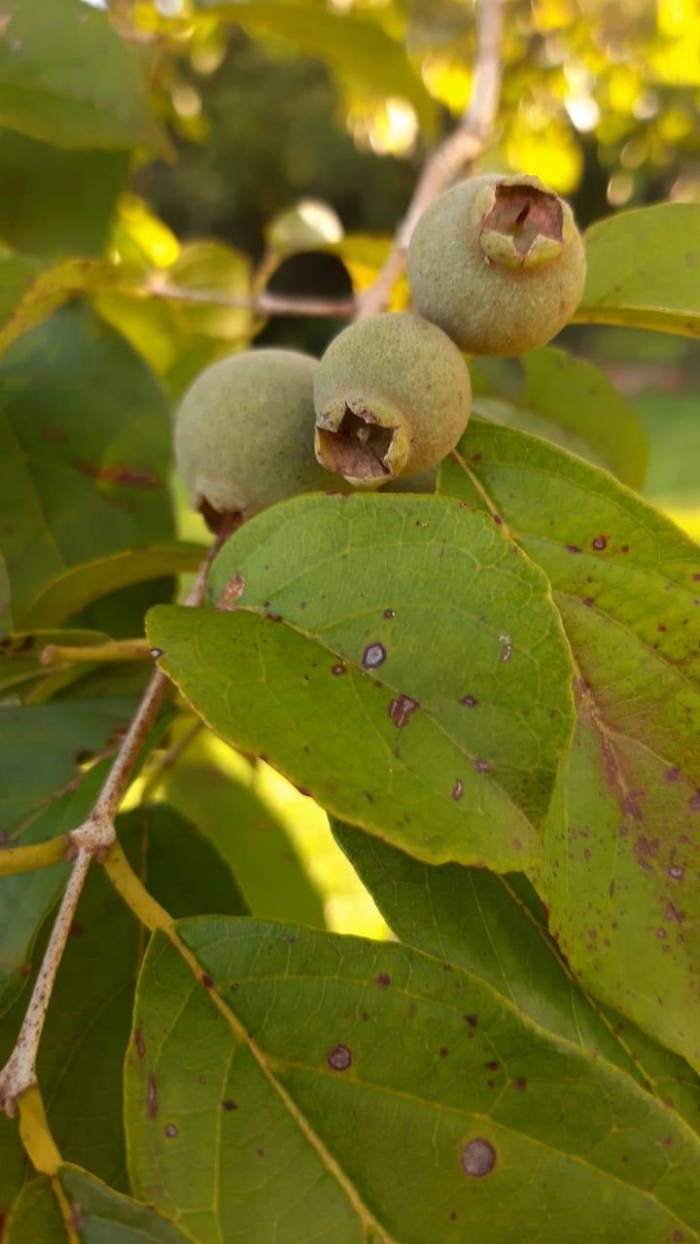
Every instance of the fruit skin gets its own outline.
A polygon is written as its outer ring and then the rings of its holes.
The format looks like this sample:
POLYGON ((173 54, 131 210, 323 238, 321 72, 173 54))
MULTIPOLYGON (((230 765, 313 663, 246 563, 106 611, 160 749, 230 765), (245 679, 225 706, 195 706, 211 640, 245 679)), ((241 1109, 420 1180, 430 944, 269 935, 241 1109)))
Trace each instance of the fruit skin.
POLYGON ((473 354, 512 356, 548 343, 565 325, 582 299, 586 268, 584 246, 569 206, 535 177, 486 175, 465 180, 444 193, 423 213, 412 235, 407 256, 407 270, 414 306, 419 313, 442 328, 462 350, 473 354))
POLYGON ((316 458, 358 488, 375 488, 393 479, 418 475, 435 466, 456 444, 467 426, 471 402, 471 381, 463 356, 441 330, 416 315, 405 313, 382 313, 351 324, 331 342, 317 369, 314 381, 316 416, 316 458))
POLYGON ((283 349, 267 348, 233 355, 210 366, 197 377, 182 399, 175 423, 175 452, 178 468, 190 492, 193 506, 202 511, 214 531, 220 526, 222 515, 246 518, 279 501, 302 492, 337 488, 341 481, 320 468, 313 454, 314 415, 313 381, 318 361, 306 355, 283 349))

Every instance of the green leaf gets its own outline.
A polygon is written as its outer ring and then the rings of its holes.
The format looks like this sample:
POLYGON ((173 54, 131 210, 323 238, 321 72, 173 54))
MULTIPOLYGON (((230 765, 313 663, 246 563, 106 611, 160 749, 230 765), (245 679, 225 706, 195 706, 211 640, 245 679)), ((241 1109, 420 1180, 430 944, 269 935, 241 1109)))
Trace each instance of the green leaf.
MULTIPOLYGON (((6 559, 12 587, 15 622, 19 629, 37 598, 69 569, 142 544, 164 544, 172 538, 172 515, 167 480, 171 452, 168 407, 160 386, 133 350, 85 308, 69 308, 55 314, 51 320, 14 345, 0 362, 0 488, 7 517, 0 535, 0 547, 6 559)), ((54 625, 34 612, 32 624, 54 625)))
MULTIPOLYGON (((523 374, 522 383, 513 394, 511 387, 501 386, 502 396, 475 394, 473 410, 491 421, 544 437, 609 469, 624 483, 633 488, 641 488, 645 479, 648 455, 646 435, 639 415, 597 367, 560 349, 547 347, 526 353, 520 361, 523 374)), ((477 359, 471 370, 477 370, 484 364, 477 359)))
POLYGON ((36 1177, 22 1187, 11 1208, 3 1237, 3 1244, 68 1244, 68 1237, 63 1218, 48 1177, 41 1175, 36 1177))
POLYGON ((169 150, 165 138, 147 111, 144 73, 138 59, 112 29, 106 13, 65 0, 7 0, 0 49, 0 124, 30 136, 66 148, 117 150, 145 147, 162 155, 169 150))
POLYGON ((234 592, 234 612, 156 608, 149 616, 150 641, 164 652, 160 663, 215 732, 246 752, 260 753, 332 812, 392 840, 422 858, 484 861, 499 871, 520 867, 537 856, 536 826, 547 811, 558 760, 570 737, 570 665, 559 624, 544 578, 508 543, 492 520, 431 496, 301 496, 258 516, 237 533, 216 560, 211 577, 213 592, 234 592))
MULTIPOLYGON (((90 812, 111 764, 109 757, 94 763, 99 748, 111 753, 132 717, 134 702, 121 700, 85 699, 76 702, 58 701, 48 705, 1 709, 6 736, 0 756, 2 789, 8 793, 0 809, 3 819, 3 843, 12 846, 38 843, 76 829, 90 812), (84 764, 93 763, 86 773, 84 764)), ((61 864, 31 872, 0 877, 0 1010, 9 1004, 26 981, 31 950, 36 934, 59 893, 67 874, 67 865, 61 864)), ((173 711, 163 710, 142 747, 135 773, 168 726, 173 711)))
POLYGON ((196 742, 167 776, 164 788, 165 799, 194 821, 230 866, 241 885, 253 913, 259 917, 295 921, 314 927, 325 928, 324 912, 321 897, 310 881, 283 826, 255 792, 216 765, 204 747, 197 748, 196 742))
POLYGON ((11 592, 9 578, 4 557, 0 553, 0 637, 6 637, 12 629, 13 623, 11 609, 11 592))
POLYGON ((84 296, 90 291, 108 288, 122 279, 119 269, 102 261, 90 259, 70 259, 48 268, 45 261, 32 257, 6 252, 0 256, 0 275, 3 285, 0 301, 0 353, 4 352, 20 338, 42 324, 58 309, 75 298, 84 296))
POLYGON ((700 948, 697 931, 700 901, 692 880, 699 866, 695 827, 700 816, 700 755, 697 744, 700 715, 700 549, 672 523, 604 473, 540 441, 509 430, 480 424, 472 428, 460 445, 463 466, 448 461, 441 470, 441 490, 470 504, 495 509, 528 556, 543 568, 550 580, 578 669, 578 736, 562 772, 545 837, 544 861, 533 877, 549 909, 553 934, 584 986, 694 1064, 700 1060, 700 1017, 695 1000, 700 948))
POLYGON ((128 725, 134 706, 131 700, 99 700, 56 703, 38 706, 0 706, 0 824, 5 840, 80 776, 81 766, 114 743, 128 725))
POLYGON ((84 1171, 65 1164, 59 1172, 60 1182, 71 1203, 81 1244, 185 1244, 190 1238, 151 1207, 142 1205, 104 1185, 84 1171))
POLYGON ((63 574, 56 576, 30 604, 22 618, 23 625, 30 627, 39 624, 43 626, 58 626, 96 600, 120 588, 139 583, 196 570, 202 559, 205 551, 201 545, 186 543, 171 544, 127 549, 67 569, 63 574))
POLYGON ((126 1075, 126 1111, 132 1181, 138 1196, 166 1212, 204 1243, 269 1244, 276 1223, 278 1244, 300 1244, 311 1236, 322 1244, 360 1244, 369 1237, 391 1244, 453 1244, 474 1236, 488 1244, 516 1244, 542 1236, 542 1223, 565 1222, 566 1244, 626 1244, 630 1240, 700 1240, 700 1140, 686 1125, 618 1069, 535 1024, 472 973, 405 947, 319 933, 289 926, 204 918, 180 923, 177 930, 212 981, 220 999, 219 1008, 161 933, 151 940, 139 985, 136 1013, 147 1054, 141 1064, 130 1049, 126 1075))
MULTIPOLYGON (((122 1102, 122 1066, 130 1032, 137 973, 144 946, 143 929, 101 869, 95 866, 89 875, 60 968, 40 1047, 38 1076, 52 1132, 64 1158, 85 1166, 116 1187, 127 1187, 122 1102)), ((194 826, 164 803, 155 807, 141 807, 119 818, 117 828, 121 845, 150 893, 176 917, 211 912, 246 915, 247 907, 226 863, 194 826)), ((24 1159, 15 1121, 0 1120, 0 1211, 23 1178, 24 1159)), ((24 1013, 24 998, 0 1022, 0 1056, 7 1056, 24 1013)), ((49 930, 43 933, 36 958, 38 964, 49 930)))
POLYGON ((593 225, 586 235, 588 274, 582 303, 574 317, 575 321, 633 326, 694 337, 700 336, 700 203, 667 203, 619 214, 593 225))
POLYGON ((224 20, 239 25, 255 38, 269 38, 288 45, 304 55, 317 57, 345 84, 350 84, 376 98, 403 97, 414 107, 422 127, 431 133, 435 128, 437 109, 418 72, 411 64, 402 41, 393 39, 375 22, 355 13, 337 14, 319 6, 313 9, 252 0, 244 5, 218 3, 200 3, 200 9, 208 14, 213 12, 224 20))
POLYGON ((172 917, 182 917, 215 912, 242 915, 249 915, 249 907, 224 856, 200 831, 196 824, 166 802, 152 805, 143 805, 119 818, 118 831, 121 842, 128 842, 130 837, 140 843, 140 875, 145 885, 172 917))
POLYGON ((84 152, 69 152, 3 129, 0 133, 0 236, 6 244, 20 251, 36 255, 65 257, 74 255, 99 257, 103 251, 119 191, 127 170, 128 160, 126 153, 92 151, 84 152))
MULTIPOLYGON (((156 1211, 116 1192, 78 1167, 66 1164, 60 1168, 58 1182, 68 1201, 75 1238, 82 1244, 185 1244, 191 1239, 156 1211)), ((69 1244, 69 1237, 51 1181, 45 1176, 38 1176, 22 1188, 12 1208, 4 1238, 5 1244, 69 1244)))
POLYGON ((483 980, 541 1028, 609 1061, 654 1093, 660 1102, 673 1101, 673 1107, 697 1133, 700 1126, 700 1079, 682 1059, 652 1041, 622 1017, 599 1006, 581 990, 546 931, 546 916, 526 878, 515 873, 502 878, 486 870, 468 869, 458 865, 428 866, 362 831, 336 822, 332 831, 400 941, 457 965, 483 980))

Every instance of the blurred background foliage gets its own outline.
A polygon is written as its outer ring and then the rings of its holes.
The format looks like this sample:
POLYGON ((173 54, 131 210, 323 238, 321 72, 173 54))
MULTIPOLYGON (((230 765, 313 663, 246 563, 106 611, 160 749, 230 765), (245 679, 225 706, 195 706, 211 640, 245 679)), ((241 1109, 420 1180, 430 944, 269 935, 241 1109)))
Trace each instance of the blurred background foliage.
MULTIPOLYGON (((72 293, 95 290, 89 301, 101 321, 84 320, 82 351, 112 328, 131 345, 133 356, 119 364, 131 374, 145 360, 172 403, 204 365, 255 340, 321 352, 342 321, 293 317, 265 320, 242 304, 258 291, 342 298, 372 283, 407 206, 424 156, 454 124, 470 98, 475 37, 473 0, 239 0, 220 4, 174 0, 10 0, 10 17, 0 20, 0 239, 5 280, 0 309, 13 308, 26 281, 49 269, 72 293), (31 109, 21 88, 29 76, 38 89, 31 109)), ((478 168, 533 172, 570 199, 583 228, 614 212, 666 200, 700 203, 700 7, 696 0, 507 0, 503 96, 494 141, 478 168)), ((645 494, 700 537, 699 343, 683 338, 626 329, 574 325, 556 343, 597 364, 640 413, 651 444, 645 494)), ((281 894, 298 859, 322 897, 330 926, 379 935, 385 925, 332 839, 322 810, 262 764, 250 764, 206 733, 180 785, 167 784, 161 794, 190 812, 239 821, 252 799, 278 858, 281 894)), ((73 310, 63 311, 8 352, 3 370, 13 390, 37 388, 37 405, 62 335, 79 332, 73 310)), ((179 535, 203 543, 205 530, 174 480, 179 535)), ((107 609, 88 623, 109 631, 115 599, 106 597, 107 609)), ((118 376, 94 375, 94 391, 120 389, 118 376)), ((60 452, 63 424, 39 453, 60 452)), ((98 487, 113 490, 115 478, 104 469, 98 487)), ((71 394, 71 376, 61 374, 59 387, 71 394)), ((65 402, 67 422, 77 409, 71 396, 65 402)), ((244 834, 236 867, 246 867, 244 834)))
MULTIPOLYGON (((154 108, 171 132, 177 158, 152 160, 135 171, 110 241, 119 255, 164 267, 183 262, 183 248, 214 236, 268 271, 270 290, 343 296, 351 287, 339 257, 327 252, 344 237, 390 235, 404 212, 424 154, 461 113, 470 98, 475 33, 472 0, 277 0, 273 3, 192 4, 189 0, 116 0, 111 11, 115 25, 133 41, 146 61, 154 108), (322 241, 326 247, 284 256, 285 219, 293 253, 322 241)), ((569 198, 583 228, 614 211, 664 200, 700 202, 700 6, 692 0, 507 0, 504 89, 496 139, 480 167, 533 172, 569 198)), ((700 451, 700 426, 693 417, 700 358, 697 346, 686 341, 616 329, 569 329, 563 343, 603 365, 619 388, 636 401, 652 440, 647 495, 678 513, 698 533, 696 477, 700 451)), ((157 362, 176 393, 221 346, 213 334, 187 359, 161 324, 162 352, 157 362)), ((338 322, 284 319, 265 326, 261 340, 288 343, 320 353, 338 322)), ((228 350, 242 324, 230 312, 218 316, 228 350)), ((211 265, 225 282, 220 254, 211 265)), ((143 340, 141 321, 132 336, 143 340)), ((377 268, 369 261, 367 281, 377 268)))

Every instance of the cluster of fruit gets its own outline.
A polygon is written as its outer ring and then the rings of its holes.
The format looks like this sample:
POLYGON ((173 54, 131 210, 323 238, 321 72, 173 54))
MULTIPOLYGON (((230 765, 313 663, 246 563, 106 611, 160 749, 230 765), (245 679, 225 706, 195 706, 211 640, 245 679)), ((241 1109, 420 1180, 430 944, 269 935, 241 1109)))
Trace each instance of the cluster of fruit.
POLYGON ((471 403, 471 379, 463 354, 513 356, 546 343, 563 328, 581 299, 585 276, 585 252, 569 206, 535 178, 486 175, 466 180, 443 194, 423 214, 412 236, 406 261, 414 313, 383 313, 354 322, 334 339, 320 361, 293 351, 265 349, 237 354, 204 370, 184 396, 175 426, 176 458, 194 504, 215 528, 225 515, 247 517, 287 497, 306 491, 387 486, 422 491, 422 480, 456 445, 467 426, 471 403))

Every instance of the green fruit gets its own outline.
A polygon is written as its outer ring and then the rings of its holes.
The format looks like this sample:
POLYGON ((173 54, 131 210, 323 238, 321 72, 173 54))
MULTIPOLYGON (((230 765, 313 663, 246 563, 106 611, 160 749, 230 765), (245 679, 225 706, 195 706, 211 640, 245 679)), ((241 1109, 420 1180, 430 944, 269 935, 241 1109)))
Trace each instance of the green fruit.
POLYGON ((461 349, 472 354, 513 356, 548 343, 565 325, 580 302, 585 282, 585 251, 569 205, 534 177, 486 175, 465 180, 442 195, 424 212, 413 233, 407 254, 407 270, 414 306, 419 313, 443 329, 461 349))
POLYGON ((456 444, 466 428, 470 412, 471 386, 469 374, 462 355, 441 330, 412 314, 383 313, 352 324, 333 340, 317 368, 314 383, 316 415, 316 456, 320 462, 358 488, 373 488, 393 479, 417 475, 435 466, 456 444))
POLYGON ((300 353, 278 349, 263 349, 234 355, 212 365, 199 375, 182 399, 175 426, 175 451, 178 468, 189 490, 193 506, 202 511, 211 529, 218 529, 224 516, 246 518, 281 500, 302 492, 332 488, 339 482, 322 470, 313 454, 314 409, 313 404, 313 380, 318 361, 300 353))

